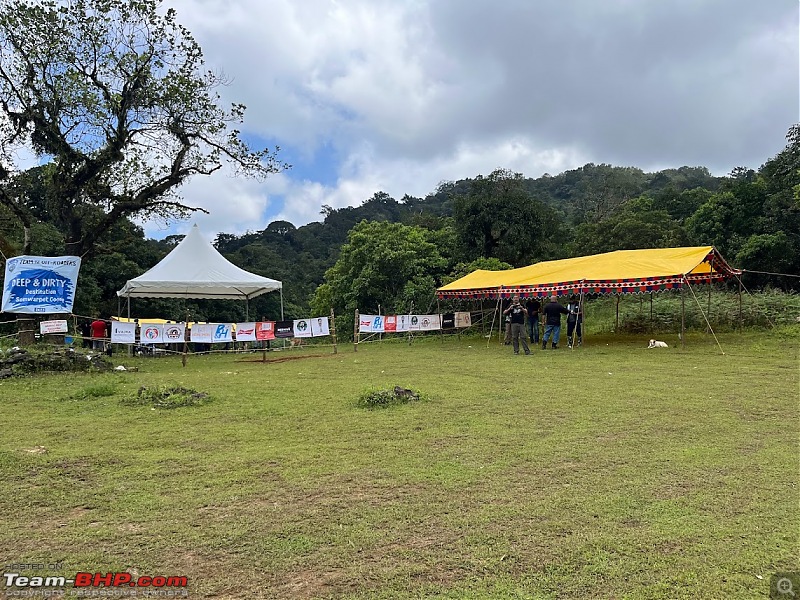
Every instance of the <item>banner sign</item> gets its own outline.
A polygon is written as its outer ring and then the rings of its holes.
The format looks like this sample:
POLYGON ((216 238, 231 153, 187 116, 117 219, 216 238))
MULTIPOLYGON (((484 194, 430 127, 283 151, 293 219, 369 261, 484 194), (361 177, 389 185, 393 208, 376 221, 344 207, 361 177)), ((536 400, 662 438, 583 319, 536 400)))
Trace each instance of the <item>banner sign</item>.
POLYGON ((278 321, 275 325, 275 338, 292 338, 294 335, 294 321, 278 321))
POLYGON ((312 330, 310 320, 306 319, 299 320, 295 320, 293 323, 293 334, 295 338, 303 338, 312 337, 312 330))
POLYGON ((359 320, 359 332, 364 333, 383 333, 385 330, 385 316, 381 315, 360 315, 359 320))
POLYGON ((212 337, 212 343, 225 343, 233 341, 232 334, 232 324, 212 324, 213 328, 214 326, 212 337))
POLYGON ((385 315, 383 322, 383 330, 388 333, 392 333, 397 331, 397 315, 385 315))
POLYGON ((140 331, 140 342, 143 344, 158 344, 163 343, 163 324, 142 324, 140 331))
POLYGON ((432 331, 440 329, 440 315, 411 315, 411 321, 410 330, 415 331, 415 330, 422 331, 432 331))
POLYGON ((471 316, 470 312, 455 312, 455 326, 458 328, 465 328, 471 326, 471 316))
POLYGON ((5 275, 1 311, 13 313, 46 314, 72 312, 79 269, 81 264, 81 258, 73 256, 50 257, 24 256, 9 258, 6 262, 5 275))
POLYGON ((442 315, 441 316, 441 329, 451 329, 455 328, 455 313, 447 313, 442 315))
POLYGON ((256 323, 254 322, 235 323, 235 332, 237 341, 256 341, 256 323))
POLYGON ((329 321, 328 317, 319 317, 317 318, 310 319, 311 325, 312 336, 326 336, 330 335, 329 325, 329 321))
POLYGON ((270 322, 260 322, 256 323, 256 340, 263 341, 275 339, 275 322, 268 321, 270 322))
POLYGON ((190 342, 208 343, 212 343, 215 328, 215 324, 200 324, 196 323, 191 327, 190 334, 190 342))
POLYGON ((410 315, 400 315, 397 317, 396 332, 408 332, 410 328, 410 315))
POLYGON ((52 334, 67 333, 68 329, 67 320, 49 320, 47 321, 40 321, 40 333, 44 335, 48 334, 52 334))
POLYGON ((113 321, 112 319, 111 324, 111 343, 128 344, 135 344, 136 338, 135 340, 136 323, 130 322, 132 323, 113 321))
POLYGON ((165 343, 176 343, 185 341, 185 331, 186 327, 185 323, 178 323, 174 324, 167 324, 163 325, 163 339, 165 343))

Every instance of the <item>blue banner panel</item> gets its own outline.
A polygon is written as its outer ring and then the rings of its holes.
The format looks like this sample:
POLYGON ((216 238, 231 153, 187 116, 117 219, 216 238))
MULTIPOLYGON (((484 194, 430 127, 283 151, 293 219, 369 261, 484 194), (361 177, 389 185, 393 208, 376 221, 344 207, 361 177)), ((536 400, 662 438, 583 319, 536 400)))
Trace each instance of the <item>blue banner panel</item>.
POLYGON ((80 257, 70 256, 53 257, 19 256, 7 259, 6 263, 1 312, 37 314, 68 313, 72 312, 78 275, 81 263, 80 257))

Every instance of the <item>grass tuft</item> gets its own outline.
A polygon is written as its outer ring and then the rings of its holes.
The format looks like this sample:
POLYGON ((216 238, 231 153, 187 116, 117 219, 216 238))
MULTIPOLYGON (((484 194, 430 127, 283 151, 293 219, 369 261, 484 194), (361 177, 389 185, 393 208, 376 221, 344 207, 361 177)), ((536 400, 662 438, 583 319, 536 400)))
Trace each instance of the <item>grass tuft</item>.
POLYGON ((152 388, 141 386, 135 396, 123 398, 120 403, 125 406, 149 406, 153 408, 168 409, 204 405, 210 402, 211 398, 207 393, 180 386, 160 386, 152 388))

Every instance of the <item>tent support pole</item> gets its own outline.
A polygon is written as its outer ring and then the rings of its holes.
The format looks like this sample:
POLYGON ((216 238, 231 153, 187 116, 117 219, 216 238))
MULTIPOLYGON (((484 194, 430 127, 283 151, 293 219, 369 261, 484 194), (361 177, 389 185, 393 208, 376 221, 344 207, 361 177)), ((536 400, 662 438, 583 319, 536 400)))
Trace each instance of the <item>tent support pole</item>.
MULTIPOLYGON (((713 277, 713 265, 712 263, 708 283, 708 291, 707 312, 710 322, 711 310, 711 297, 713 277)), ((706 333, 707 334, 711 333, 711 327, 709 322, 706 333)))
POLYGON ((653 292, 651 292, 650 295, 650 318, 651 326, 652 328, 653 314, 653 292))
POLYGON ((440 301, 438 297, 437 295, 437 313, 440 320, 440 337, 442 345, 444 343, 443 330, 441 326, 442 324, 442 317, 440 307, 440 301))
POLYGON ((739 330, 741 331, 743 327, 742 299, 742 283, 741 278, 738 278, 738 296, 739 318, 739 330))
POLYGON ((681 333, 680 337, 681 341, 681 347, 685 349, 685 297, 684 288, 686 284, 685 277, 682 285, 680 290, 681 300, 681 333))
POLYGON ((619 333, 619 307, 621 296, 620 294, 617 294, 616 305, 616 310, 615 329, 615 333, 619 333))
POLYGON ((245 300, 246 306, 246 310, 245 321, 249 321, 249 298, 246 297, 245 300))
POLYGON ((480 302, 480 308, 481 330, 482 336, 485 336, 485 324, 483 308, 483 300, 481 297, 480 302))

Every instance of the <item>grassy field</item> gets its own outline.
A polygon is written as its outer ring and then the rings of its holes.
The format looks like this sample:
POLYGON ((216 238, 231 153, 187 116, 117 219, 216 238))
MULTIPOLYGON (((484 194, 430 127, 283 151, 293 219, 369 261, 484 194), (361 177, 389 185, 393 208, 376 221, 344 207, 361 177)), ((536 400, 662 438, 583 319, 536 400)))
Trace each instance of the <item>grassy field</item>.
POLYGON ((263 365, 259 355, 191 357, 185 369, 178 358, 114 360, 139 371, 98 375, 54 375, 0 381, 0 559, 8 563, 63 563, 60 571, 29 572, 34 575, 126 571, 141 575, 187 575, 192 598, 512 599, 599 598, 765 598, 775 571, 798 570, 800 387, 797 328, 777 332, 721 335, 722 355, 711 337, 695 333, 684 348, 645 350, 647 337, 591 337, 584 348, 513 356, 509 348, 477 338, 363 345, 357 350, 312 349, 270 354, 270 358, 297 358, 263 365), (176 383, 213 395, 208 405, 167 410, 122 405, 139 387, 176 383), (357 409, 356 400, 363 391, 399 385, 422 391, 425 400, 382 410, 357 409))

